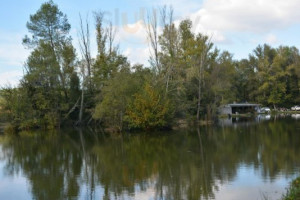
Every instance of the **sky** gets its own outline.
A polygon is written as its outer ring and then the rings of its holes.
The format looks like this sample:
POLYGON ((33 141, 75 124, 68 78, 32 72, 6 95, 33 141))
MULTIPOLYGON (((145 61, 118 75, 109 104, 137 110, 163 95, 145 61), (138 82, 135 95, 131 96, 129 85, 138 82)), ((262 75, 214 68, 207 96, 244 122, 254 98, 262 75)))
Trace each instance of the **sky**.
MULTIPOLYGON (((101 11, 105 13, 105 21, 112 21, 113 25, 117 29, 116 42, 119 46, 120 52, 127 56, 132 64, 139 63, 148 66, 149 51, 145 28, 145 20, 147 11, 154 9, 158 9, 164 5, 171 5, 174 10, 174 14, 175 24, 184 19, 191 19, 193 22, 193 32, 210 35, 216 47, 222 50, 226 50, 233 54, 234 59, 239 59, 246 58, 258 45, 266 43, 274 47, 282 45, 295 46, 300 50, 300 0, 189 0, 81 0, 53 0, 62 12, 66 14, 72 27, 70 33, 73 39, 73 44, 77 49, 77 54, 79 55, 78 43, 79 15, 88 20, 92 28, 94 24, 93 19, 93 12, 97 11, 101 11)), ((23 73, 23 67, 31 51, 22 45, 22 39, 28 32, 26 28, 26 23, 29 19, 30 15, 35 13, 45 1, 41 0, 0 0, 0 86, 4 86, 11 85, 16 86, 23 73)), ((91 46, 92 56, 97 54, 94 30, 91 30, 91 46)))

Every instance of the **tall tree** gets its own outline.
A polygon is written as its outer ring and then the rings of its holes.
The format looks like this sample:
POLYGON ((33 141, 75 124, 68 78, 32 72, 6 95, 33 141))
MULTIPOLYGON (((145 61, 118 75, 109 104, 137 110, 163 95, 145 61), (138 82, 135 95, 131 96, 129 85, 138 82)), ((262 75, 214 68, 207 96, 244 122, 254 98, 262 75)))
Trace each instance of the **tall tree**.
POLYGON ((159 58, 159 47, 158 22, 158 15, 156 9, 153 8, 151 12, 148 12, 147 17, 147 23, 146 28, 148 41, 150 48, 150 63, 151 65, 155 70, 159 75, 161 72, 161 66, 159 58))
POLYGON ((200 118, 201 101, 203 96, 202 92, 203 94, 202 87, 203 89, 204 72, 205 68, 208 68, 210 53, 211 49, 212 49, 213 45, 211 42, 209 37, 201 34, 198 34, 190 43, 190 47, 189 51, 191 55, 191 57, 192 69, 191 67, 192 76, 196 78, 197 82, 197 112, 196 116, 198 121, 200 118))
POLYGON ((172 81, 173 77, 176 73, 176 66, 177 62, 176 62, 179 44, 179 38, 177 29, 173 21, 173 17, 174 11, 172 7, 171 6, 168 10, 166 6, 161 9, 161 19, 163 27, 163 32, 159 37, 159 43, 161 48, 160 59, 162 66, 162 72, 165 84, 166 92, 167 95, 170 89, 170 82, 172 81))
POLYGON ((76 54, 71 42, 71 38, 68 34, 71 26, 68 22, 67 17, 59 10, 57 5, 53 3, 52 0, 41 5, 40 9, 35 14, 30 16, 30 20, 27 24, 28 31, 31 33, 31 39, 27 34, 23 40, 23 44, 27 47, 33 50, 28 58, 25 68, 26 69, 26 73, 22 82, 21 86, 26 89, 34 109, 40 113, 42 118, 45 119, 45 124, 49 123, 52 126, 60 125, 61 121, 61 115, 69 109, 69 90, 72 76, 76 76, 75 65, 76 54))
POLYGON ((85 29, 83 23, 81 16, 80 17, 80 25, 79 38, 80 50, 82 57, 82 59, 80 63, 79 61, 79 66, 81 73, 82 79, 81 92, 81 96, 79 116, 78 120, 76 124, 77 124, 81 125, 83 122, 82 117, 83 119, 84 108, 85 90, 87 86, 91 93, 93 89, 92 84, 91 76, 92 76, 91 70, 92 62, 90 48, 90 41, 89 24, 87 19, 85 25, 85 29))
POLYGON ((34 15, 30 15, 30 21, 26 23, 28 31, 32 34, 31 38, 26 35, 23 41, 24 45, 30 48, 35 48, 40 45, 41 42, 45 43, 50 45, 52 51, 59 68, 58 74, 60 79, 60 83, 65 90, 66 88, 65 78, 63 75, 63 66, 62 64, 63 60, 62 56, 62 52, 66 46, 70 46, 71 38, 68 36, 71 26, 68 22, 67 17, 59 10, 57 5, 51 0, 41 5, 41 7, 34 15))

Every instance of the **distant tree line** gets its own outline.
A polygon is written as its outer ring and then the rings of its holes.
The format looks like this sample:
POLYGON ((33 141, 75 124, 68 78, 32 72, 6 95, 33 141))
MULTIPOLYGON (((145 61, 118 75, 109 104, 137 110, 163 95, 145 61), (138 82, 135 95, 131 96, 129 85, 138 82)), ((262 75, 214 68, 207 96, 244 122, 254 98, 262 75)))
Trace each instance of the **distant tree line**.
POLYGON ((6 87, 1 89, 1 112, 14 127, 19 129, 38 128, 54 128, 63 125, 86 125, 93 124, 102 125, 120 131, 124 129, 148 129, 169 127, 179 119, 198 120, 204 117, 210 119, 216 116, 218 106, 231 102, 253 102, 274 107, 289 107, 300 102, 300 57, 299 50, 295 47, 281 46, 275 49, 266 44, 258 47, 250 54, 248 59, 234 60, 232 54, 226 51, 221 51, 214 46, 210 37, 200 33, 196 34, 192 30, 192 21, 183 19, 177 27, 173 22, 173 10, 163 7, 160 11, 160 21, 156 16, 155 10, 149 14, 147 20, 147 33, 151 55, 149 59, 150 66, 145 67, 139 64, 131 65, 127 58, 119 52, 118 47, 114 42, 116 31, 112 25, 104 23, 104 15, 100 12, 94 13, 97 46, 98 52, 95 58, 91 58, 90 45, 90 30, 89 23, 80 19, 79 39, 81 56, 77 55, 69 33, 71 27, 65 14, 60 11, 57 5, 50 1, 43 4, 35 14, 30 16, 27 26, 30 36, 25 36, 23 40, 24 46, 32 50, 24 67, 25 74, 17 87, 6 87), (163 30, 161 34, 158 33, 158 20, 162 23, 163 30))

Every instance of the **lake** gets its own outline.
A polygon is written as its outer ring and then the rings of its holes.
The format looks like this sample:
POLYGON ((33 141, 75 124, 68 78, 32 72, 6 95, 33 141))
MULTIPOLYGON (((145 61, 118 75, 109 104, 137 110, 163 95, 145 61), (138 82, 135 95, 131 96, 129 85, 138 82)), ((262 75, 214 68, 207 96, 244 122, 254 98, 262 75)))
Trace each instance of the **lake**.
POLYGON ((16 136, 0 135, 0 200, 45 199, 53 200, 64 199, 126 199, 146 200, 159 199, 203 199, 234 200, 279 199, 292 179, 300 175, 300 120, 298 115, 283 117, 262 116, 254 119, 221 119, 218 125, 166 132, 123 134, 105 134, 100 130, 87 129, 83 130, 70 129, 57 132, 23 132, 16 136))

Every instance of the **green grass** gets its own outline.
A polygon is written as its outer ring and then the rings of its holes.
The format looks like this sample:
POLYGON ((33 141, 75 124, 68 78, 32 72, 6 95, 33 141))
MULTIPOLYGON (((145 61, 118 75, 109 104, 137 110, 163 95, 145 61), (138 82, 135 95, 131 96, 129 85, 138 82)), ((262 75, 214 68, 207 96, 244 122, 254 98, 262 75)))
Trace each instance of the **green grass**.
POLYGON ((295 179, 290 183, 289 189, 288 187, 286 194, 283 196, 282 200, 300 200, 300 177, 299 177, 295 179))

